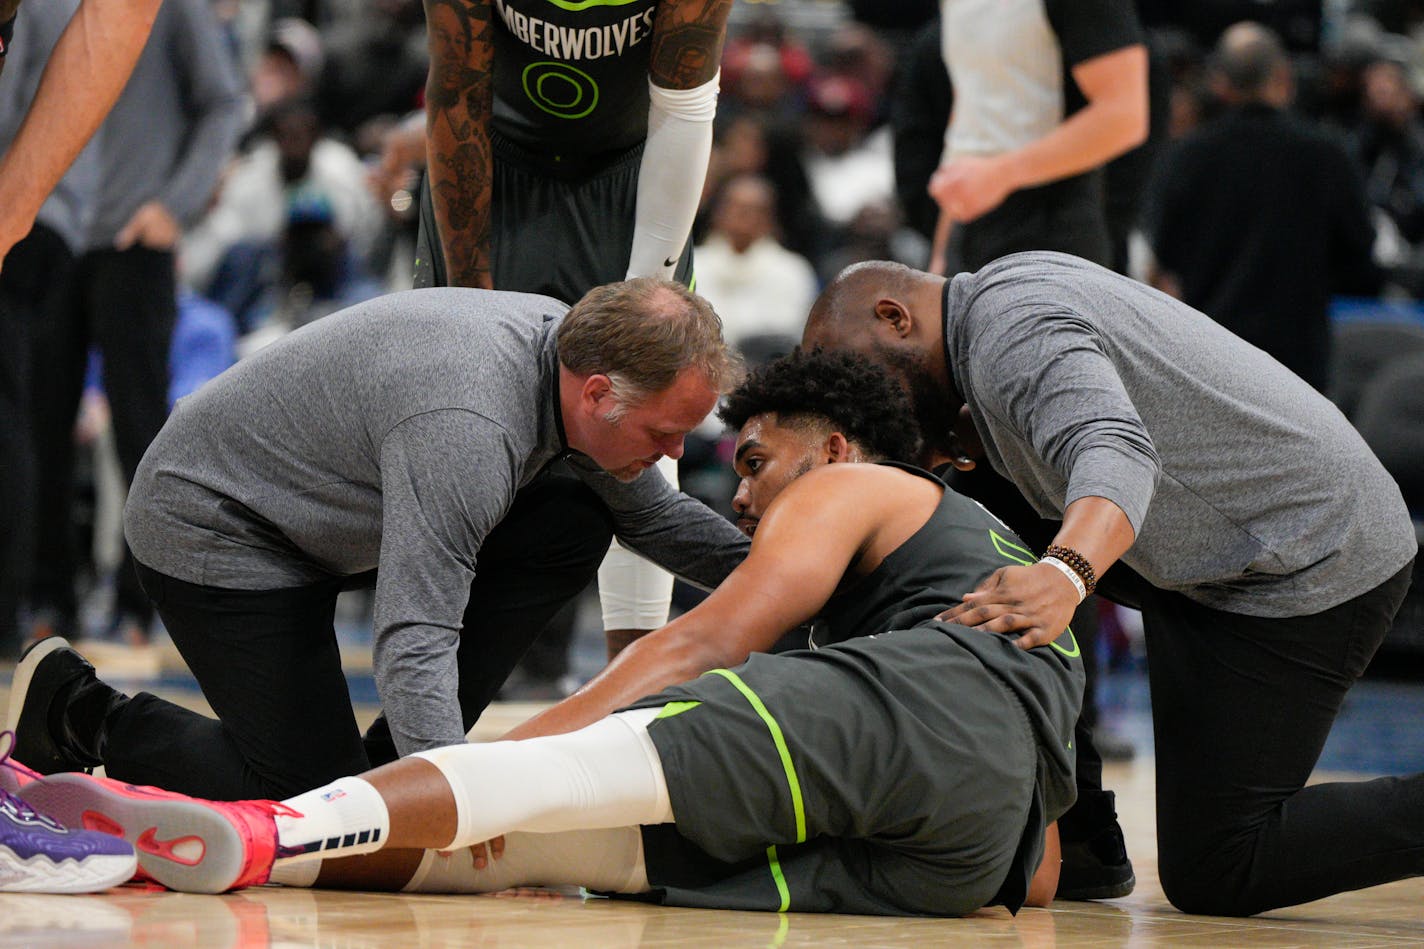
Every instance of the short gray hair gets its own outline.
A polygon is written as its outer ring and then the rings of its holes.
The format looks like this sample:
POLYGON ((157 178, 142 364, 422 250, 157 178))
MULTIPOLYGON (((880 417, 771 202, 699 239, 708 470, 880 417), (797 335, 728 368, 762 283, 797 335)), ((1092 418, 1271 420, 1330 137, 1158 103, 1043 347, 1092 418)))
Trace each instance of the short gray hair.
POLYGON ((636 405, 673 385, 679 373, 688 368, 700 369, 715 392, 725 393, 735 386, 742 376, 742 361, 723 339, 721 320, 707 301, 676 282, 645 277, 595 287, 583 296, 566 315, 556 337, 559 359, 567 369, 581 375, 603 374, 609 377, 615 400, 622 406, 636 405))

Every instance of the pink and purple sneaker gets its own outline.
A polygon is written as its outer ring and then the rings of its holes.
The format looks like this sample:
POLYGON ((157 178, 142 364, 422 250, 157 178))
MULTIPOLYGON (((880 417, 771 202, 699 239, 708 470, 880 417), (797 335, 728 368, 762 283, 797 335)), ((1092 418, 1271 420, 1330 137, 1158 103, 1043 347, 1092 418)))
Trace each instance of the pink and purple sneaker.
POLYGON ((266 882, 279 850, 275 815, 300 816, 290 808, 272 801, 212 802, 162 790, 79 773, 62 773, 40 778, 24 785, 25 800, 72 826, 121 837, 136 850, 140 872, 169 889, 195 893, 220 893, 266 882))
POLYGON ((124 841, 104 833, 68 827, 39 810, 22 795, 40 778, 36 773, 9 758, 15 742, 13 732, 0 732, 0 831, 0 892, 57 893, 91 893, 119 885, 133 877, 137 865, 134 849, 124 841))

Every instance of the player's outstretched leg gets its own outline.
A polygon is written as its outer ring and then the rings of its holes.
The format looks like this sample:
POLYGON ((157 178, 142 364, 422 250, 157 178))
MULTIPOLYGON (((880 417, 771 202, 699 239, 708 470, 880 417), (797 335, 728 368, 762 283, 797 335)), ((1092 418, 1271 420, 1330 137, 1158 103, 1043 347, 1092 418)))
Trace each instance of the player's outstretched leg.
POLYGON ((454 745, 394 762, 362 777, 343 778, 280 804, 268 801, 219 803, 76 773, 53 774, 25 786, 26 798, 69 822, 123 836, 134 844, 142 870, 168 888, 189 892, 214 893, 266 882, 276 862, 355 856, 390 847, 449 850, 468 847, 508 832, 552 833, 565 830, 633 827, 673 821, 666 786, 646 726, 658 710, 645 709, 615 715, 574 733, 520 741, 454 745))
POLYGON ((18 795, 40 776, 9 758, 15 740, 12 732, 2 732, 0 738, 0 892, 61 893, 87 893, 103 890, 126 882, 133 876, 136 866, 134 851, 127 843, 106 834, 66 827, 18 795))

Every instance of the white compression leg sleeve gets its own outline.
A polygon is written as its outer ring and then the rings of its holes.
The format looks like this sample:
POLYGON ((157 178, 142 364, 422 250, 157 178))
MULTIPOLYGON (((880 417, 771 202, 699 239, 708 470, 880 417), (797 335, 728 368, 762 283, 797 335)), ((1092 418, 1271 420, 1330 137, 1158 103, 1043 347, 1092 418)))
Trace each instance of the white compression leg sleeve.
MULTIPOLYGON (((619 545, 615 538, 598 572, 599 593, 605 630, 653 630, 665 625, 668 620, 673 584, 672 575, 619 545)), ((658 469, 674 489, 678 487, 677 462, 664 456, 658 463, 658 469)))
POLYGON ((456 804, 457 826, 455 838, 438 849, 455 851, 510 832, 551 833, 572 830, 602 829, 671 822, 673 817, 662 766, 646 728, 660 710, 642 709, 615 714, 573 733, 525 740, 456 745, 415 753, 435 765, 448 781, 456 804))
POLYGON ((521 886, 579 885, 594 890, 624 893, 640 893, 649 890, 643 857, 641 832, 637 826, 544 834, 514 833, 506 835, 504 855, 481 868, 475 868, 472 850, 468 848, 449 853, 427 849, 420 866, 402 892, 435 893, 489 893, 521 886))

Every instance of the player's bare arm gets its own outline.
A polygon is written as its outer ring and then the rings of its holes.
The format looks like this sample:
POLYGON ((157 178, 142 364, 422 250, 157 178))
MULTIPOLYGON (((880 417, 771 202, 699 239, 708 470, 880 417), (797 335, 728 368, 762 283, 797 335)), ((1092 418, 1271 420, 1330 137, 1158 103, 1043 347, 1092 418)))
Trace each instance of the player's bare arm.
POLYGON ((719 69, 726 25, 733 0, 665 0, 658 8, 651 42, 650 77, 655 84, 670 89, 692 89, 710 81, 719 69))
MULTIPOLYGON (((37 211, 113 106, 144 46, 161 0, 83 0, 56 44, 29 111, 10 148, 0 160, 0 263, 13 245, 30 231, 37 211)), ((19 0, 1 0, 13 13, 19 0)))
MULTIPOLYGON (((568 732, 591 723, 637 699, 714 669, 738 665, 754 652, 767 650, 783 633, 810 619, 821 609, 847 570, 868 571, 926 521, 939 497, 935 485, 910 475, 878 466, 836 464, 817 469, 795 480, 770 506, 757 527, 749 556, 704 602, 666 626, 634 642, 584 688, 552 708, 515 728, 505 737, 510 739, 568 732), (919 482, 927 487, 917 506, 905 507, 901 491, 915 492, 918 486, 909 482, 919 482)), ((738 465, 756 461, 739 456, 738 465)))
POLYGON ((488 130, 493 100, 493 30, 490 0, 425 0, 430 66, 426 92, 428 173, 433 206, 450 286, 492 288, 490 234, 493 161, 488 130))

